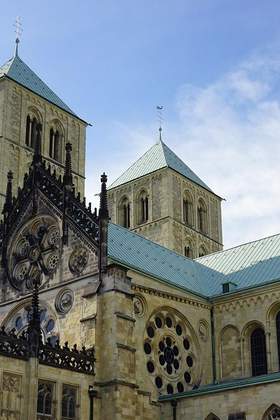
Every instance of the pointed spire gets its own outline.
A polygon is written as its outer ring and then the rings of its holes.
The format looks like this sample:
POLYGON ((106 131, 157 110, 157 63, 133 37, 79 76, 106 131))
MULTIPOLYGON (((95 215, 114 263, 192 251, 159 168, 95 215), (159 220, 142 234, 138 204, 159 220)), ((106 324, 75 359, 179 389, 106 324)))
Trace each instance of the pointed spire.
POLYGON ((72 149, 72 144, 68 142, 65 147, 66 153, 65 166, 65 170, 63 180, 64 186, 71 190, 73 185, 72 166, 72 159, 71 155, 72 149))
POLYGON ((99 217, 108 219, 109 217, 108 207, 107 194, 107 188, 106 184, 107 182, 107 176, 104 172, 101 176, 101 187, 100 202, 99 217))
POLYGON ((35 149, 33 159, 33 163, 36 164, 42 162, 41 149, 41 140, 42 124, 40 123, 39 122, 36 126, 36 136, 35 149))
POLYGON ((11 171, 9 171, 7 175, 7 181, 6 194, 6 198, 3 209, 2 214, 3 214, 6 219, 7 217, 11 211, 13 204, 12 190, 13 172, 11 171))

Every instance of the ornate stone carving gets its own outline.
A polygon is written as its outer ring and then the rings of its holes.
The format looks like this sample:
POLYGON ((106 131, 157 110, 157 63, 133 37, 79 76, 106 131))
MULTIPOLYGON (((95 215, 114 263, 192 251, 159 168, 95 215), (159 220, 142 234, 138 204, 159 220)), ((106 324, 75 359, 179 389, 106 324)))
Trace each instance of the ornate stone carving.
POLYGON ((200 354, 198 341, 193 331, 184 318, 178 311, 167 308, 163 309, 152 315, 147 324, 145 333, 143 346, 146 357, 146 368, 152 379, 154 384, 158 389, 159 393, 170 394, 181 392, 195 388, 199 386, 201 378, 201 367, 199 357, 200 354))
POLYGON ((142 317, 144 314, 146 310, 146 303, 145 299, 141 296, 140 295, 136 295, 134 299, 134 312, 137 317, 142 317))
POLYGON ((21 379, 18 375, 14 375, 9 373, 4 373, 3 376, 3 389, 4 391, 15 392, 19 392, 20 390, 21 379))
POLYGON ((54 218, 41 215, 31 220, 21 227, 11 238, 8 248, 8 271, 9 279, 13 287, 19 290, 32 289, 33 280, 37 278, 41 281, 45 277, 53 274, 59 264, 61 248, 61 237, 59 228, 54 218))
POLYGON ((80 246, 76 248, 72 251, 72 252, 69 259, 69 266, 70 270, 73 274, 80 275, 85 269, 88 263, 89 257, 89 251, 85 248, 86 247, 80 246))
MULTIPOLYGON (((8 321, 6 324, 6 330, 14 332, 15 336, 20 337, 25 332, 26 332, 31 315, 32 307, 31 309, 31 304, 26 303, 22 307, 17 310, 8 321)), ((59 334, 58 333, 57 325, 55 317, 52 315, 44 305, 40 304, 40 323, 42 335, 43 342, 50 338, 52 343, 56 343, 58 339, 59 334)))
POLYGON ((199 321, 198 330, 199 336, 201 340, 206 342, 208 340, 209 332, 209 328, 208 324, 206 320, 201 320, 199 321))
POLYGON ((65 313, 69 312, 73 305, 74 299, 74 295, 71 289, 65 289, 61 291, 60 291, 57 296, 56 298, 55 305, 57 311, 62 314, 67 314, 65 313))

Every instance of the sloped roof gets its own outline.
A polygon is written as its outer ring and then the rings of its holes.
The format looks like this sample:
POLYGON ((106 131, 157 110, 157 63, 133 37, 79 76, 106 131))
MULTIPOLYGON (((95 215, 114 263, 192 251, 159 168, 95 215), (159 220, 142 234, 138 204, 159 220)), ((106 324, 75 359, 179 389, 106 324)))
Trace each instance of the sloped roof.
POLYGON ((172 285, 188 290, 200 295, 209 296, 216 293, 222 289, 221 285, 224 281, 224 275, 193 260, 176 253, 143 237, 120 226, 110 223, 108 237, 108 253, 110 258, 116 262, 161 280, 172 285))
POLYGON ((201 257, 194 260, 203 265, 225 275, 227 281, 233 282, 237 285, 237 289, 255 286, 278 280, 280 280, 280 234, 276 234, 262 239, 247 243, 241 245, 230 249, 201 257))
POLYGON ((0 78, 4 77, 6 76, 52 103, 56 105, 71 114, 77 117, 77 115, 55 94, 26 64, 21 60, 17 54, 0 67, 0 78))
POLYGON ((169 167, 187 178, 211 192, 213 192, 180 158, 162 141, 160 141, 155 144, 142 156, 134 163, 118 178, 110 185, 109 189, 111 189, 153 172, 162 168, 169 167))
POLYGON ((227 250, 212 254, 193 260, 168 249, 120 226, 109 223, 108 248, 109 257, 114 261, 135 270, 151 276, 171 285, 179 287, 205 297, 213 297, 222 294, 222 284, 228 282, 236 283, 236 291, 246 288, 260 285, 280 280, 280 234, 249 243, 227 250))

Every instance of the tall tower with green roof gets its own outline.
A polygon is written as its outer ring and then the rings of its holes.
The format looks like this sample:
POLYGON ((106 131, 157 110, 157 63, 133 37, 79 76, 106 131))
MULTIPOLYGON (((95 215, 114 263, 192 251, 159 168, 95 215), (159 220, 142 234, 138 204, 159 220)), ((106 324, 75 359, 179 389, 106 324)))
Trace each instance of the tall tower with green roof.
POLYGON ((119 224, 141 234, 150 239, 190 258, 194 258, 214 252, 222 249, 221 198, 210 189, 161 139, 149 149, 149 150, 127 169, 124 173, 111 184, 108 194, 110 215, 112 222, 119 224))
POLYGON ((11 170, 14 176, 14 183, 15 187, 22 185, 24 175, 28 170, 33 155, 37 126, 42 125, 42 154, 47 162, 58 175, 63 174, 65 157, 65 144, 71 141, 73 150, 73 170, 75 188, 83 195, 84 191, 85 169, 85 131, 87 123, 77 116, 36 74, 18 55, 18 39, 14 56, 0 67, 0 193, 0 212, 3 206, 5 195, 7 172, 11 170))

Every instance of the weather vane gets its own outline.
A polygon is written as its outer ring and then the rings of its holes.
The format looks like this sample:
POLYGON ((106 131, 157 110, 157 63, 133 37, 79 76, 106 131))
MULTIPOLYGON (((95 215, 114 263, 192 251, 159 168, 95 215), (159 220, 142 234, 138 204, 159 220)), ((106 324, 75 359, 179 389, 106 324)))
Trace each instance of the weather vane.
POLYGON ((18 55, 18 45, 20 41, 21 36, 23 31, 22 25, 21 18, 20 16, 17 16, 16 19, 14 26, 15 27, 16 39, 16 55, 18 55))
POLYGON ((159 124, 159 138, 161 142, 162 139, 162 129, 163 117, 162 113, 163 109, 163 106, 158 106, 156 107, 157 111, 159 124))

